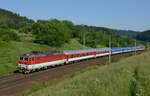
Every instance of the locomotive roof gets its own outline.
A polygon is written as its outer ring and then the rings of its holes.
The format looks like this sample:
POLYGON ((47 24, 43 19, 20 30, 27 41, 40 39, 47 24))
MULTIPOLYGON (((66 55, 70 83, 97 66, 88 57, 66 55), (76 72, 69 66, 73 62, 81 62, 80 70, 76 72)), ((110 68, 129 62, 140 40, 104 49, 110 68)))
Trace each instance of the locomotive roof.
POLYGON ((61 54, 65 54, 61 51, 34 51, 31 53, 21 55, 23 56, 27 56, 34 57, 47 56, 52 56, 61 54))

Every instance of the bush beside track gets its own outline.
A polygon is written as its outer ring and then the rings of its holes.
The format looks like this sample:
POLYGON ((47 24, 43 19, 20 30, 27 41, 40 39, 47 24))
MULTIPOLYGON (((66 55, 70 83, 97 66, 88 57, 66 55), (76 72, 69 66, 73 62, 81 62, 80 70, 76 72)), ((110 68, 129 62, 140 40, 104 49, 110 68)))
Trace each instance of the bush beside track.
MULTIPOLYGON (((150 69, 149 61, 150 63, 149 56, 150 52, 146 53, 146 52, 142 54, 137 56, 133 56, 112 64, 108 64, 104 66, 98 67, 100 66, 95 66, 89 67, 79 72, 74 73, 52 81, 48 83, 44 83, 40 86, 33 87, 32 90, 33 91, 29 90, 21 94, 22 95, 27 95, 27 93, 33 93, 28 96, 58 96, 62 94, 65 96, 76 96, 80 95, 87 96, 149 96, 150 94, 149 90, 150 90, 149 76, 150 74, 149 67, 150 69), (34 92, 35 91, 39 89, 41 89, 40 91, 34 92), (48 88, 43 89, 43 87, 47 87, 48 88), (46 86, 51 85, 50 87, 46 86)), ((114 61, 114 62, 119 60, 111 60, 114 61)), ((126 55, 127 58, 130 55, 126 55)))

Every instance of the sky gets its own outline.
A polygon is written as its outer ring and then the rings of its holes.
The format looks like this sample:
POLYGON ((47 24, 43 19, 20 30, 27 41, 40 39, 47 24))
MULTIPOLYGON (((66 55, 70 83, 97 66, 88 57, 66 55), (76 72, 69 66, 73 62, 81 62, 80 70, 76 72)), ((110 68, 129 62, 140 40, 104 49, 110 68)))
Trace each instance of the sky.
POLYGON ((6 9, 17 13, 21 15, 21 16, 25 16, 36 21, 37 20, 39 19, 46 20, 54 18, 62 20, 69 20, 73 22, 75 24, 82 24, 95 26, 102 27, 106 27, 116 29, 131 30, 138 31, 142 31, 150 29, 150 0, 0 0, 0 8, 6 9))

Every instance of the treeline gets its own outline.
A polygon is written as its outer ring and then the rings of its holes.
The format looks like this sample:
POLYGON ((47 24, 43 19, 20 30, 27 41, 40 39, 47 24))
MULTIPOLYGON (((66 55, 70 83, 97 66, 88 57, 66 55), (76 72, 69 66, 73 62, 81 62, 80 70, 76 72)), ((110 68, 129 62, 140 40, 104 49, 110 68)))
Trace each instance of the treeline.
POLYGON ((129 30, 115 30, 116 33, 122 35, 126 35, 131 37, 136 38, 136 36, 141 32, 129 30))
POLYGON ((3 9, 0 8, 0 26, 5 26, 12 29, 18 29, 25 26, 29 26, 34 23, 34 21, 25 17, 21 16, 20 15, 7 10, 3 9))
MULTIPOLYGON (((49 20, 39 20, 36 22, 25 17, 19 16, 18 14, 2 9, 0 9, 0 40, 6 41, 9 42, 10 40, 14 40, 19 41, 21 35, 17 35, 22 33, 27 34, 29 33, 32 34, 34 38, 35 37, 33 42, 41 44, 46 44, 46 45, 58 47, 65 43, 69 42, 72 38, 77 38, 77 39, 81 44, 85 44, 87 46, 93 47, 93 48, 97 47, 97 45, 107 46, 108 48, 109 44, 109 40, 111 36, 112 47, 132 46, 134 46, 134 40, 132 36, 130 36, 123 34, 123 31, 119 31, 107 28, 101 27, 90 26, 84 25, 74 25, 71 21, 65 20, 63 21, 55 19, 49 20)), ((129 32, 126 34, 131 34, 129 32)), ((134 33, 132 32, 133 33, 132 35, 134 35, 134 33)))
POLYGON ((97 45, 109 46, 109 39, 111 36, 112 46, 112 47, 125 46, 134 46, 134 39, 130 37, 122 35, 118 35, 114 30, 102 27, 98 27, 83 25, 74 25, 71 21, 67 21, 67 20, 62 21, 55 19, 51 19, 53 20, 39 20, 31 26, 27 26, 20 29, 20 32, 28 33, 30 32, 35 35, 35 39, 34 42, 42 44, 44 44, 52 46, 56 46, 58 47, 67 42, 72 38, 78 38, 80 43, 83 44, 85 41, 85 45, 88 46, 93 47, 93 48, 97 47, 97 45))
POLYGON ((137 35, 136 38, 137 39, 143 41, 150 42, 150 30, 149 30, 142 32, 137 35))
POLYGON ((133 38, 126 36, 117 34, 115 30, 107 28, 101 27, 90 26, 82 25, 77 25, 76 27, 75 25, 76 31, 74 31, 77 37, 78 35, 80 39, 80 41, 83 45, 84 41, 84 39, 85 37, 86 45, 92 47, 96 47, 96 45, 100 45, 107 46, 108 48, 109 44, 109 39, 111 39, 112 47, 116 47, 129 46, 133 46, 134 40, 133 38))

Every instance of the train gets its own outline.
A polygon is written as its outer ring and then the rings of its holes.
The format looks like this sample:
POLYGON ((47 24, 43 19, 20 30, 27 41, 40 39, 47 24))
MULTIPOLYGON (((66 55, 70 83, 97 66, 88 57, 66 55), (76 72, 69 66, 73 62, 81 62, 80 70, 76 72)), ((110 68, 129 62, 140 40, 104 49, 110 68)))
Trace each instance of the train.
POLYGON ((117 54, 129 52, 140 51, 144 50, 144 46, 138 46, 136 47, 126 47, 108 48, 99 48, 91 49, 73 50, 55 51, 34 51, 30 53, 24 54, 19 56, 18 65, 18 71, 22 73, 29 73, 41 70, 42 69, 46 69, 50 67, 54 67, 55 66, 68 64, 81 61, 84 60, 100 57, 105 56, 117 54))

